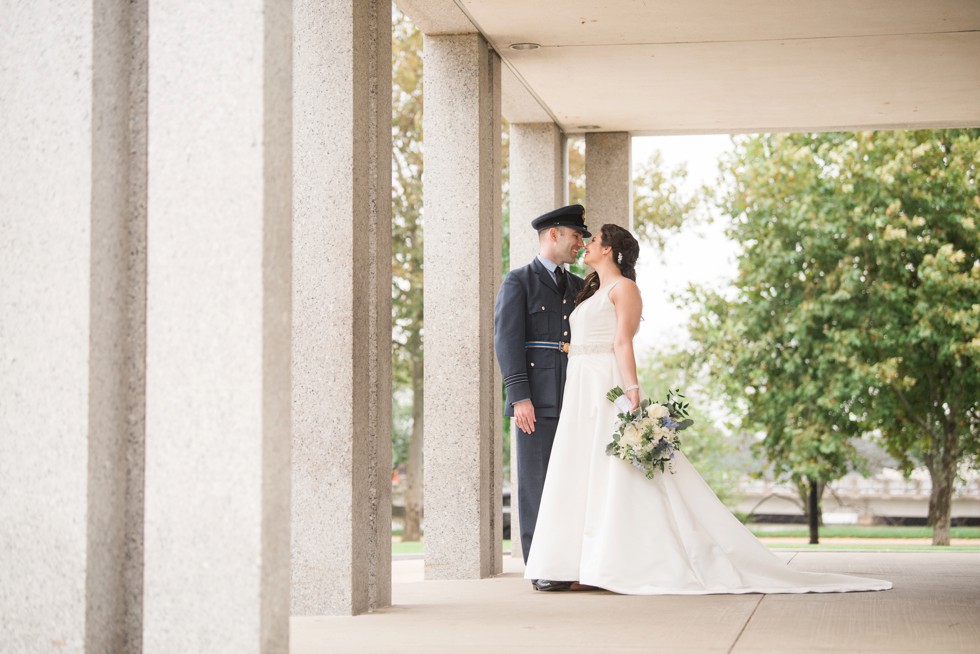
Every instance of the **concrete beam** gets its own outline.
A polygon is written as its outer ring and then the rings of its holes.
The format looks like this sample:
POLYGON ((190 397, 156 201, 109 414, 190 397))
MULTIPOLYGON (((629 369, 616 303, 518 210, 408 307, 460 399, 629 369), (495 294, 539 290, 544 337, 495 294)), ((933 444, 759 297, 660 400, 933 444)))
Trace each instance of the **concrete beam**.
POLYGON ((410 18, 423 34, 430 35, 476 34, 478 30, 457 3, 453 0, 396 0, 396 4, 401 11, 410 18))
POLYGON ((520 123, 549 123, 553 121, 553 117, 542 105, 512 69, 506 65, 502 65, 501 95, 502 113, 505 119, 511 124, 520 123))

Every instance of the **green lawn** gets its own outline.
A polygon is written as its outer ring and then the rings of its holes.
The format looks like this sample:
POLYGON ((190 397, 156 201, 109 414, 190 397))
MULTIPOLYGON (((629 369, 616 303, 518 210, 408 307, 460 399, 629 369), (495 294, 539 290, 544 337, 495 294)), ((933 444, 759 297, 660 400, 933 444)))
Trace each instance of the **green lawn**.
MULTIPOLYGON (((412 541, 408 542, 392 542, 392 554, 419 554, 423 553, 423 543, 419 541, 412 541)), ((504 540, 503 543, 502 549, 505 554, 510 552, 511 545, 511 540, 504 540)))
MULTIPOLYGON (((931 528, 925 527, 891 526, 868 526, 846 525, 821 527, 820 538, 861 538, 868 539, 867 544, 856 545, 822 544, 818 545, 798 544, 768 544, 773 548, 812 549, 818 550, 869 549, 880 551, 980 551, 980 527, 953 527, 950 531, 951 538, 979 540, 976 545, 943 547, 933 547, 927 544, 912 543, 906 544, 878 544, 875 539, 915 539, 932 538, 931 528)), ((794 538, 806 538, 810 535, 806 525, 795 525, 783 526, 749 525, 750 530, 759 537, 794 538)), ((392 545, 392 554, 423 554, 423 542, 406 542, 394 541, 392 545)), ((505 553, 510 551, 512 541, 504 540, 502 548, 505 553)))
MULTIPOLYGON (((932 531, 930 527, 902 526, 875 526, 838 525, 821 527, 818 534, 822 538, 862 538, 877 539, 932 538, 932 531)), ((788 525, 786 526, 749 524, 749 529, 758 537, 809 537, 809 531, 807 525, 788 525)), ((980 527, 952 527, 950 531, 951 538, 959 538, 980 539, 980 527)))
MULTIPOLYGON (((848 550, 864 549, 878 551, 967 552, 980 552, 980 544, 969 546, 934 547, 928 544, 880 544, 873 538, 869 538, 866 543, 859 545, 820 544, 816 545, 784 543, 769 543, 768 547, 772 549, 801 549, 821 551, 848 550)), ((392 544, 392 555, 423 554, 423 544, 419 541, 414 542, 397 542, 392 544)), ((505 554, 510 551, 510 541, 504 541, 503 550, 505 554)))
POLYGON ((423 552, 423 544, 419 541, 413 541, 403 542, 400 541, 392 543, 392 554, 419 554, 423 552))
POLYGON ((919 544, 880 544, 876 539, 868 539, 865 543, 857 544, 820 544, 816 545, 784 543, 766 543, 770 549, 783 549, 823 551, 844 550, 853 551, 857 550, 866 551, 899 551, 932 552, 975 552, 980 553, 980 544, 967 546, 949 546, 935 547, 927 543, 919 544))

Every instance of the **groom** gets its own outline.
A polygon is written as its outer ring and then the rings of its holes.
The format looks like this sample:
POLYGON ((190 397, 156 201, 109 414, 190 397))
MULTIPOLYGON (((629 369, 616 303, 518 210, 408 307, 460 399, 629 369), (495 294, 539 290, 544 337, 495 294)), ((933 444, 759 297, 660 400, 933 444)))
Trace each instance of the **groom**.
MULTIPOLYGON (((519 522, 524 562, 528 558, 559 415, 565 382, 567 359, 567 345, 570 340, 569 317, 574 306, 574 298, 583 287, 583 279, 564 270, 564 265, 575 261, 584 239, 591 236, 583 220, 584 208, 577 204, 556 209, 533 220, 530 226, 538 232, 540 254, 527 265, 509 272, 502 285, 495 303, 495 349, 507 392, 505 415, 512 417, 517 427, 517 458, 519 522)), ((537 590, 564 590, 569 582, 534 580, 533 584, 537 590)))

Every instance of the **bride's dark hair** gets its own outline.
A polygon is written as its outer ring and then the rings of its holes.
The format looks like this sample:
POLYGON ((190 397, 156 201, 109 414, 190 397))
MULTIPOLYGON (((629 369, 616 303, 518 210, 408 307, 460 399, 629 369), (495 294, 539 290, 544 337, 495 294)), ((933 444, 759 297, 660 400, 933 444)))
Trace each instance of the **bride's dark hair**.
MULTIPOLYGON (((612 259, 618 266, 622 275, 635 282, 636 278, 635 266, 639 253, 639 244, 633 235, 627 230, 615 224, 604 224, 599 230, 602 247, 612 247, 612 259)), ((599 289, 599 278, 597 273, 594 271, 587 276, 582 290, 575 299, 576 306, 590 297, 599 289)))

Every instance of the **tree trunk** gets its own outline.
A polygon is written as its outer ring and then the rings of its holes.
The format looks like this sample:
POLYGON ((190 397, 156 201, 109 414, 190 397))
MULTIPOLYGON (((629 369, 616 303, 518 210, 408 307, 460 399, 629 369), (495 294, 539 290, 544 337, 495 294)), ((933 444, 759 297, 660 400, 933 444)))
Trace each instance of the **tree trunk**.
POLYGON ((819 483, 814 481, 809 481, 808 506, 808 516, 810 537, 809 544, 819 544, 819 526, 820 520, 819 497, 819 483))
POLYGON ((422 459, 424 426, 423 381, 423 363, 421 355, 415 357, 412 363, 412 383, 413 421, 406 465, 405 518, 403 541, 420 541, 422 534, 421 526, 423 511, 423 463, 422 459))
POLYGON ((937 465, 928 466, 932 483, 932 488, 930 496, 930 520, 933 531, 932 545, 937 546, 948 546, 950 542, 951 504, 958 458, 956 433, 952 430, 946 430, 941 441, 938 445, 940 449, 932 459, 937 465))
POLYGON ((822 497, 825 486, 824 482, 812 482, 805 477, 795 483, 798 496, 801 501, 804 514, 807 518, 810 535, 810 544, 818 544, 819 534, 819 526, 823 524, 822 515, 822 497))
POLYGON ((935 503, 935 521, 933 527, 932 545, 937 546, 949 546, 950 540, 951 502, 952 480, 946 481, 941 481, 934 477, 931 495, 935 503))

